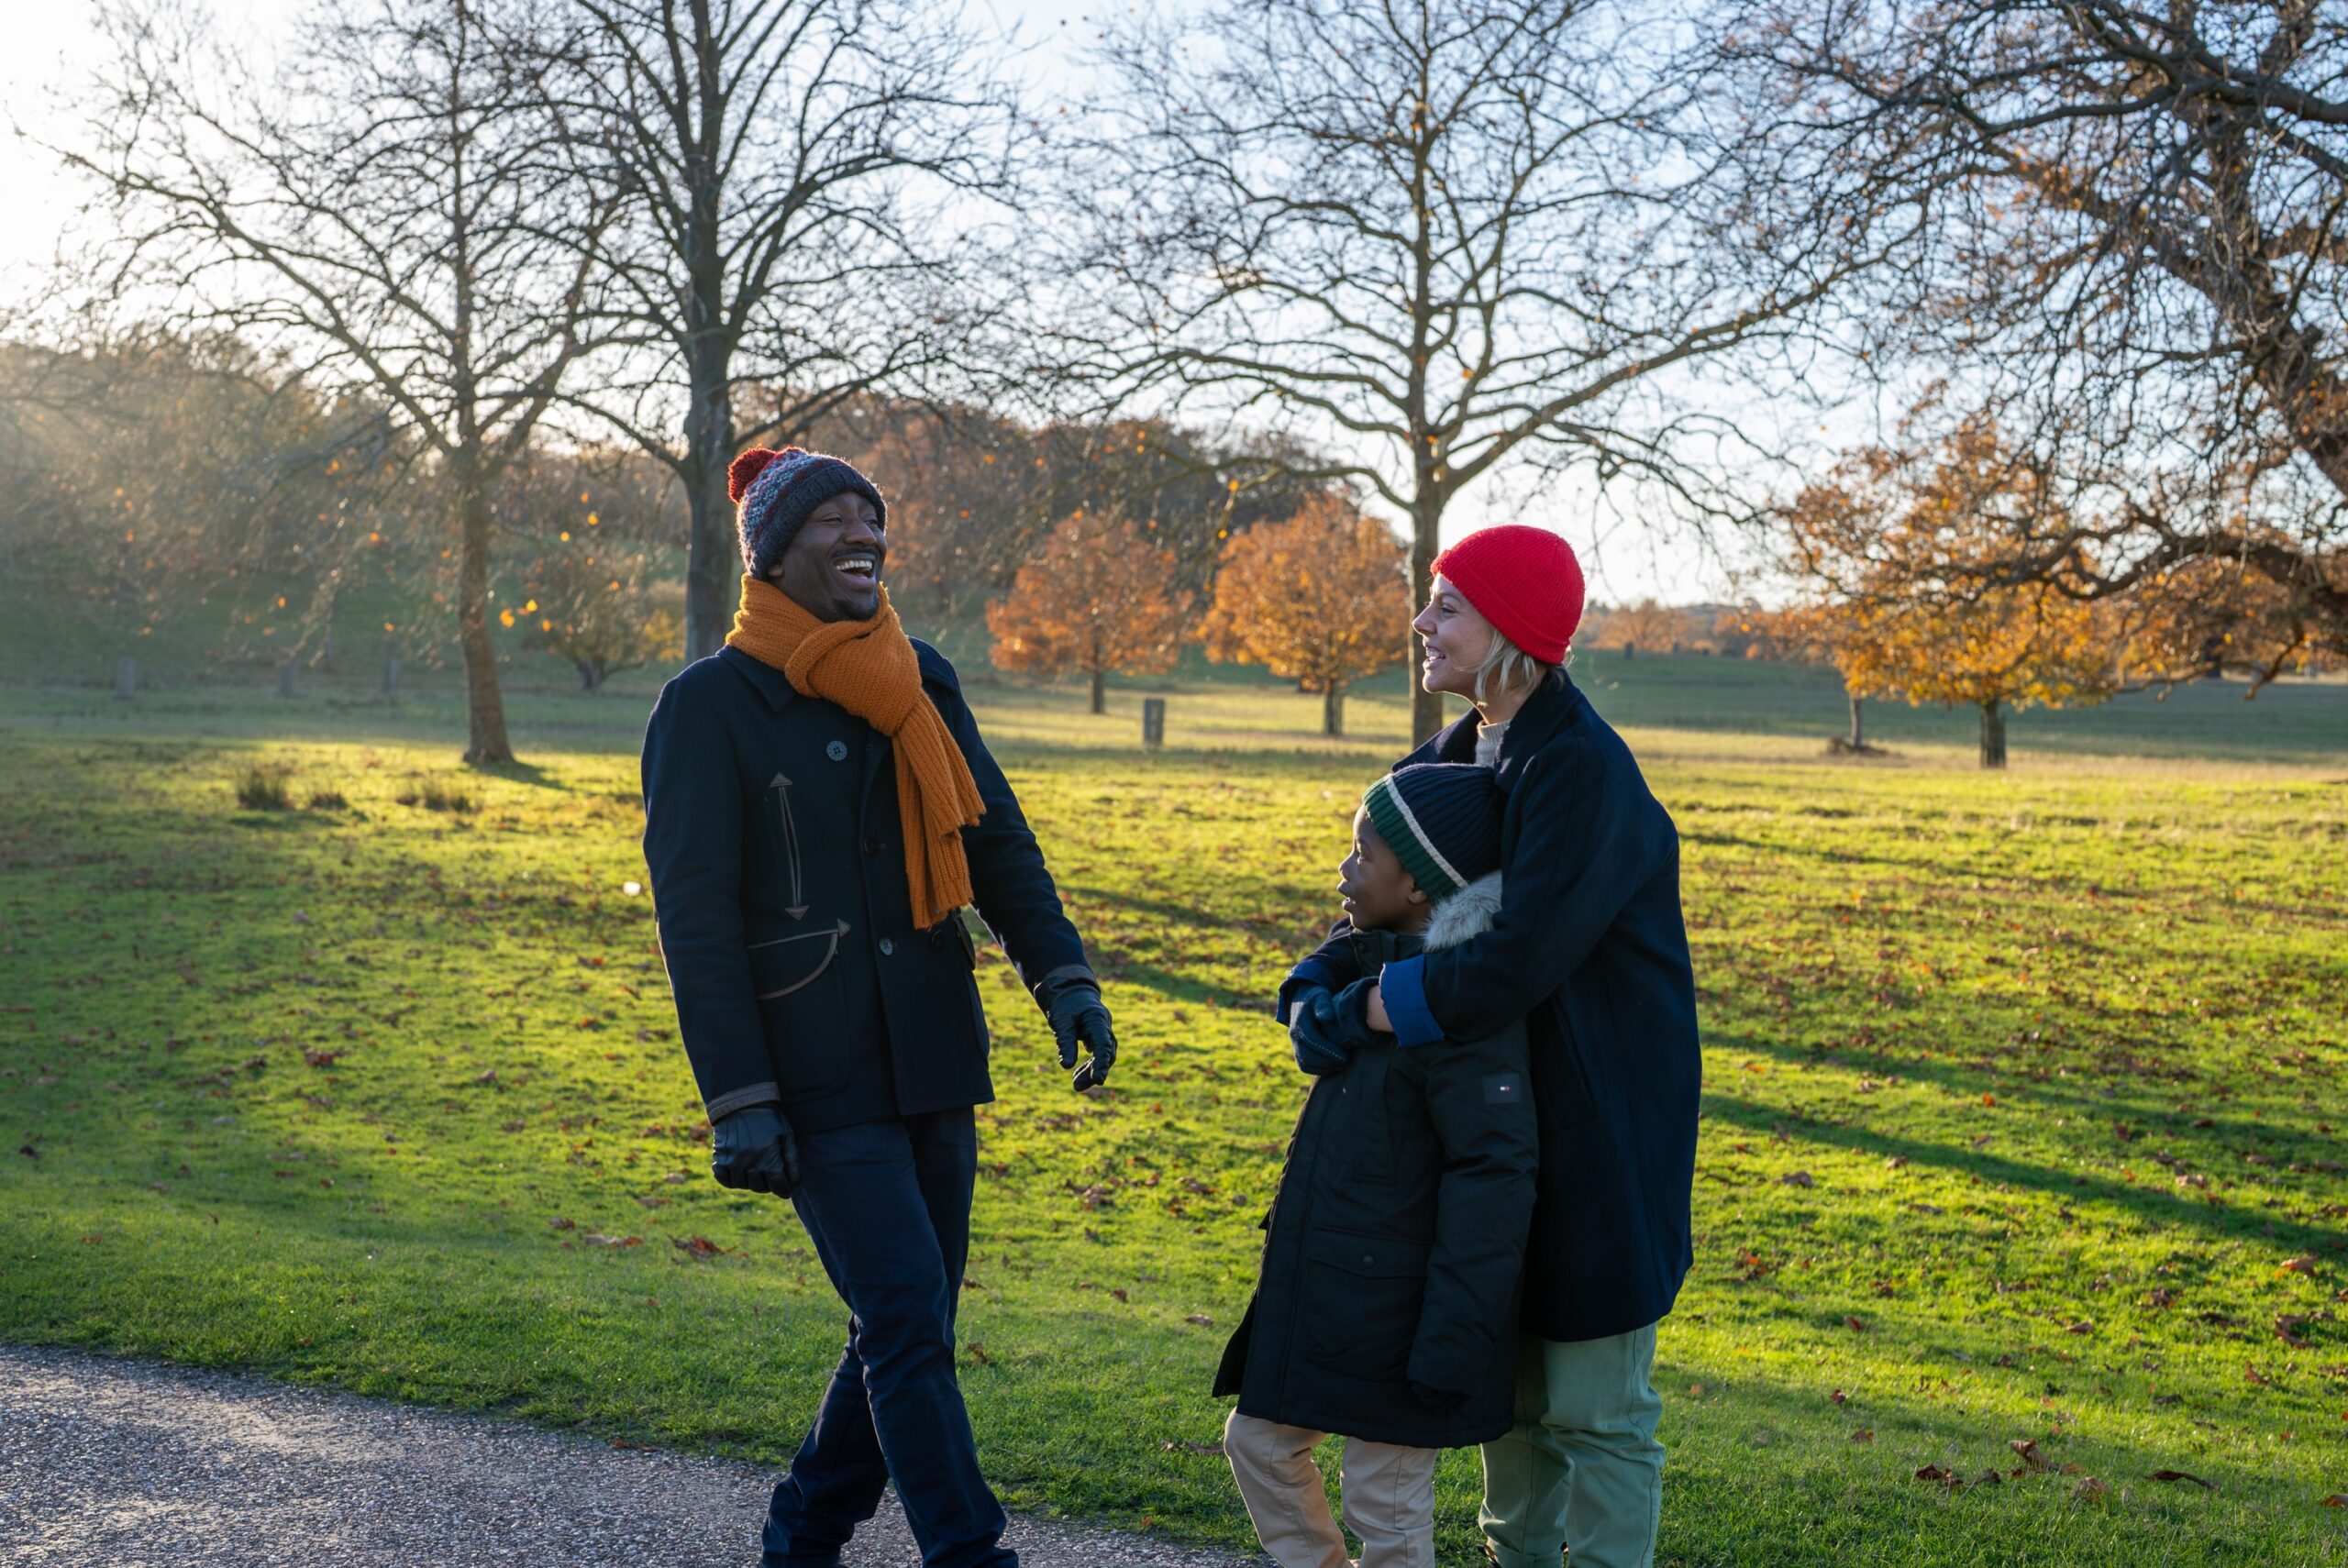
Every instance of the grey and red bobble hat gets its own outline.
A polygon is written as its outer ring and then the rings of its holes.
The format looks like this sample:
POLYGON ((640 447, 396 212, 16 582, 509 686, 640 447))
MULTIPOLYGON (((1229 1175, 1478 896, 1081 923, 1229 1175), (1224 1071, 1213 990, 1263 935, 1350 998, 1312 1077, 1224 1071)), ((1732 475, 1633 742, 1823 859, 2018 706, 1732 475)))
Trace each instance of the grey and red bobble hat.
POLYGON ((792 447, 780 449, 752 448, 735 458, 727 471, 729 498, 736 503, 741 556, 748 574, 763 579, 772 569, 811 512, 824 502, 844 493, 859 493, 873 504, 879 524, 885 525, 886 502, 878 488, 853 465, 839 458, 792 447))
POLYGON ((1425 763, 1402 767, 1370 786, 1362 801, 1371 823, 1423 891, 1436 902, 1501 867, 1503 797, 1491 770, 1473 764, 1425 763))

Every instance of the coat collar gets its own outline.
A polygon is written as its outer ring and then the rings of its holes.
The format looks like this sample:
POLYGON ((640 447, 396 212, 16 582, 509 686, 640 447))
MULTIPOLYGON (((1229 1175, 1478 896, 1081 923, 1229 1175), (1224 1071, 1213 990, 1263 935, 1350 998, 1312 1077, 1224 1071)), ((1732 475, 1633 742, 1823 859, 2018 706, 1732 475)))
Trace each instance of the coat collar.
MULTIPOLYGON (((1545 745, 1576 718, 1587 701, 1562 668, 1551 680, 1545 681, 1530 695, 1504 733, 1495 769, 1496 783, 1505 791, 1512 791, 1527 761, 1545 745)), ((1479 718, 1472 710, 1437 733, 1426 745, 1402 761, 1425 760, 1456 763, 1474 763, 1479 718)))
POLYGON ((714 656, 741 676, 759 694, 771 712, 781 712, 795 700, 797 693, 782 672, 734 646, 723 646, 714 656))

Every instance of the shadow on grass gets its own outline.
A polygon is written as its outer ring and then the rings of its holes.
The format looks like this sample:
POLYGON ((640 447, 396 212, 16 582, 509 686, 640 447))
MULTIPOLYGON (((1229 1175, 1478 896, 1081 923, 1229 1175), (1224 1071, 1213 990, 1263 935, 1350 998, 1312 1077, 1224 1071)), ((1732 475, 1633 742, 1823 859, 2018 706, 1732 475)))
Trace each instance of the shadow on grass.
POLYGON ((1783 1127, 1815 1143, 1879 1157, 1902 1156, 1907 1162, 2066 1198, 2107 1202, 2127 1210, 2152 1226, 2176 1226, 2226 1239, 2260 1233, 2288 1251, 2348 1250, 2348 1236, 2339 1230, 2285 1218, 2254 1217, 2213 1197, 2189 1201, 2137 1185, 2064 1172, 1976 1149, 1822 1122, 1731 1096, 1707 1093, 1704 1101, 1705 1115, 1763 1136, 1783 1127))

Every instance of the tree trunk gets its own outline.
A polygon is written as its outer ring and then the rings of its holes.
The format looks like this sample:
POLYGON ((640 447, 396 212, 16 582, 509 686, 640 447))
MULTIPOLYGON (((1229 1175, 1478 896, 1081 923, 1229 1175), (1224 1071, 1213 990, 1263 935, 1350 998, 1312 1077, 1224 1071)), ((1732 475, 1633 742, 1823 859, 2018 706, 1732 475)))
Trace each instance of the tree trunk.
POLYGON ((1091 713, 1097 715, 1105 713, 1105 668, 1096 667, 1091 671, 1090 684, 1091 713))
POLYGON ((1999 700, 1993 699, 1981 704, 1980 766, 1986 769, 2003 769, 2006 765, 2006 730, 2005 716, 1999 700))
POLYGON ((1324 736, 1341 737, 1344 733, 1343 726, 1345 686, 1333 680, 1324 684, 1324 736))
MULTIPOLYGON (((1439 552, 1439 531, 1442 505, 1440 499, 1428 499, 1423 487, 1419 503, 1413 510, 1410 560, 1410 596, 1414 613, 1431 590, 1434 559, 1439 552)), ((1411 724, 1413 745, 1425 742, 1443 725, 1444 709, 1441 694, 1425 690, 1422 678, 1424 644, 1415 632, 1406 634, 1406 672, 1411 692, 1411 724)))
POLYGON ((1850 727, 1848 745, 1851 751, 1857 752, 1865 749, 1863 723, 1863 698, 1855 691, 1849 691, 1848 696, 1850 727))
POLYGON ((581 679, 582 690, 589 694, 600 693, 605 674, 600 661, 588 658, 574 659, 575 667, 581 679))
POLYGON ((684 657, 689 661, 707 657, 722 646, 738 600, 737 581, 743 571, 726 473, 734 455, 735 436, 730 401, 730 355, 714 343, 688 358, 690 386, 685 435, 688 456, 682 470, 690 516, 684 657))
POLYGON ((515 760, 506 732, 494 646, 491 636, 486 606, 491 506, 476 453, 463 453, 455 461, 461 540, 458 604, 468 704, 469 745, 463 759, 471 764, 505 764, 515 760))

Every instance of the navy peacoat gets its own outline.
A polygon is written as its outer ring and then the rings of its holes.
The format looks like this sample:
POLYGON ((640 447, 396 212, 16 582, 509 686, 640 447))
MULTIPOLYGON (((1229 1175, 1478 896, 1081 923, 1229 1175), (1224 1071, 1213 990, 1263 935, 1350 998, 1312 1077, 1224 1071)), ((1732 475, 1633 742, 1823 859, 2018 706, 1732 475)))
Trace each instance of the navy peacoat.
MULTIPOLYGON (((794 1128, 815 1131, 982 1103, 991 1099, 986 1025, 973 977, 976 947, 959 912, 930 929, 913 928, 892 748, 887 738, 836 704, 796 692, 781 672, 731 646, 689 666, 666 685, 648 722, 642 759, 647 859, 660 938, 687 1053, 711 1120, 754 1104, 779 1103, 794 1128)), ((1084 953, 1009 784, 983 745, 951 664, 931 646, 914 641, 925 687, 969 765, 986 808, 980 823, 963 832, 977 909, 1033 993, 1051 982, 1092 978, 1084 953)))
MULTIPOLYGON (((1493 929, 1457 946, 1385 966, 1381 993, 1397 1037, 1405 1048, 1488 1036, 1522 1017, 1530 1041, 1541 1144, 1539 1196, 1524 1265, 1523 1327, 1556 1342, 1593 1339, 1640 1329, 1666 1316, 1692 1262, 1690 1218, 1701 1066, 1691 965, 1680 900, 1677 831, 1623 742, 1562 670, 1530 696, 1503 734, 1495 777, 1505 796, 1502 839, 1504 899, 1493 929)), ((1345 921, 1299 969, 1298 979, 1337 988, 1356 975, 1345 921)), ((1472 712, 1439 733, 1402 762, 1473 762, 1478 721, 1472 712)))

